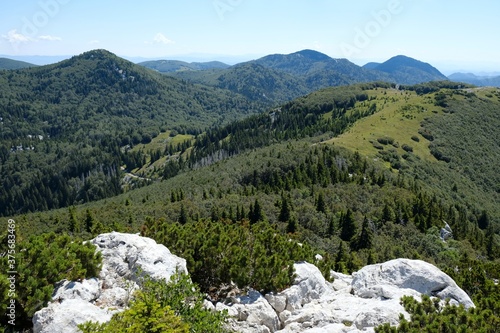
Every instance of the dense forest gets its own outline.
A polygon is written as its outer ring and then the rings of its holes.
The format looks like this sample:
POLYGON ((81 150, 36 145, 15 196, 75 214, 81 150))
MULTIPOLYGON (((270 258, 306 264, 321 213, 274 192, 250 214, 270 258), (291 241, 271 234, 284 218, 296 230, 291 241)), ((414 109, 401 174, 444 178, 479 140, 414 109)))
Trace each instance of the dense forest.
POLYGON ((242 96, 218 89, 197 86, 157 74, 119 58, 106 51, 99 50, 88 52, 57 64, 35 68, 0 72, 0 169, 2 184, 0 188, 1 216, 58 208, 108 197, 121 193, 122 166, 130 170, 134 169, 140 156, 127 154, 128 150, 141 143, 148 143, 161 132, 171 131, 196 134, 211 126, 224 123, 258 111, 261 106, 249 102, 242 96))
MULTIPOLYGON (((194 287, 182 278, 169 284, 149 284, 130 305, 131 310, 113 319, 112 323, 137 319, 137 325, 145 324, 142 314, 152 310, 159 322, 169 322, 183 333, 210 326, 198 305, 189 314, 180 309, 185 298, 219 300, 221 287, 233 282, 241 289, 252 288, 264 292, 281 290, 292 284, 293 262, 305 260, 316 264, 328 279, 330 270, 351 273, 368 264, 404 257, 429 261, 448 273, 474 300, 478 308, 470 310, 448 306, 444 311, 426 298, 420 306, 409 299, 402 300, 412 319, 436 333, 468 327, 493 333, 498 326, 500 291, 494 280, 500 278, 500 226, 499 131, 500 90, 474 87, 445 81, 409 86, 378 82, 327 88, 261 111, 262 105, 227 91, 193 85, 141 69, 99 50, 47 67, 0 73, 0 80, 9 88, 0 92, 0 114, 2 125, 0 188, 1 214, 15 219, 18 245, 19 283, 16 305, 20 312, 19 328, 29 328, 32 315, 48 302, 56 281, 94 276, 99 269, 100 258, 80 242, 107 231, 135 232, 152 238, 186 260, 194 287), (58 92, 56 76, 69 76, 58 102, 50 101, 43 90, 58 92), (145 186, 123 186, 124 172, 143 180, 145 186), (454 235, 444 242, 438 231, 448 223, 454 235), (166 298, 151 300, 159 292, 175 294, 176 303, 166 298), (99 96, 111 103, 101 110, 93 109, 99 96), (88 73, 82 68, 95 65, 96 59, 102 71, 88 73), (83 75, 62 70, 64 66, 87 73, 83 75), (190 112, 201 116, 191 123, 190 112), (27 93, 40 90, 40 96, 27 93)), ((416 328, 404 320, 399 328, 382 326, 378 332, 406 332, 416 328)), ((86 325, 83 332, 114 332, 112 325, 86 325)), ((213 319, 208 332, 222 332, 223 315, 213 319)), ((6 277, 1 273, 0 295, 7 299, 6 277)), ((8 233, 3 232, 1 253, 8 251, 8 233)), ((0 258, 1 272, 7 272, 8 256, 0 258)), ((7 218, 1 218, 0 223, 7 230, 7 218)))

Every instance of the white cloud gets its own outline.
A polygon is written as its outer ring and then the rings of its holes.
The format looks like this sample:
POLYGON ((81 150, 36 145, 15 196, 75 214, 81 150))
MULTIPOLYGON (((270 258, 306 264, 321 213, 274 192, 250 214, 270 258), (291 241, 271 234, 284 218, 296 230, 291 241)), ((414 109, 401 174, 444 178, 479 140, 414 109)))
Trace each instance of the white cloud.
POLYGON ((41 35, 43 36, 39 36, 38 39, 42 40, 51 41, 60 41, 63 39, 60 37, 48 35, 41 35))
POLYGON ((32 41, 32 39, 20 33, 18 33, 16 29, 15 29, 8 31, 7 35, 2 35, 2 38, 6 40, 10 43, 13 44, 26 43, 32 41))
POLYGON ((160 44, 173 44, 174 42, 161 33, 157 33, 154 37, 153 39, 153 43, 160 44))

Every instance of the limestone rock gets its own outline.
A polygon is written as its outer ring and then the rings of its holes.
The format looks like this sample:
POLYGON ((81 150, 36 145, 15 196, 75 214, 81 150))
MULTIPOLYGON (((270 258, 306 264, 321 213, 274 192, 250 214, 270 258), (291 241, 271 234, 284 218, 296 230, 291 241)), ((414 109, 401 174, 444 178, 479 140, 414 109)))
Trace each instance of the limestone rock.
POLYGON ((112 285, 123 280, 122 278, 136 282, 140 279, 139 273, 145 276, 149 276, 154 279, 168 279, 178 271, 181 273, 187 273, 186 263, 185 259, 175 256, 164 246, 156 243, 153 239, 139 236, 135 234, 131 234, 112 232, 113 233, 102 234, 90 241, 101 252, 103 259, 103 266, 99 277, 108 284, 112 285))
POLYGON ((49 306, 35 313, 33 319, 33 331, 37 333, 82 333, 78 330, 77 325, 82 324, 87 321, 101 322, 106 322, 110 320, 113 314, 111 310, 101 308, 83 299, 67 299, 59 303, 57 302, 48 304, 49 306))
POLYGON ((453 237, 453 233, 451 227, 447 224, 449 223, 444 222, 445 224, 445 226, 444 227, 440 229, 440 236, 441 240, 445 241, 448 239, 453 237))
POLYGON ((303 305, 310 302, 315 299, 319 299, 324 293, 332 292, 332 288, 327 282, 317 267, 307 262, 303 262, 294 264, 295 272, 296 276, 293 285, 289 288, 281 293, 281 294, 285 296, 287 301, 286 309, 290 311, 302 308, 303 305))
POLYGON ((165 246, 157 244, 154 240, 137 235, 114 232, 100 235, 90 241, 102 254, 103 259, 102 268, 98 278, 87 279, 80 282, 62 281, 57 285, 53 297, 53 302, 47 307, 37 312, 33 317, 34 333, 55 333, 59 332, 70 333, 78 331, 76 326, 89 320, 103 322, 109 321, 113 312, 122 310, 135 290, 139 287, 141 277, 146 275, 156 280, 163 279, 169 280, 171 276, 177 272, 187 273, 186 261, 172 254, 165 246))
POLYGON ((407 291, 411 296, 415 293, 438 297, 442 299, 450 298, 455 304, 462 304, 467 308, 474 306, 473 302, 467 294, 461 289, 457 285, 450 277, 431 264, 419 260, 399 259, 395 259, 385 263, 366 266, 359 271, 353 274, 353 289, 356 294, 362 297, 379 297, 383 299, 400 297, 402 293, 406 295, 407 291))
POLYGON ((258 292, 254 290, 250 290, 248 295, 237 297, 235 304, 228 305, 224 305, 220 303, 217 304, 217 310, 227 309, 230 316, 234 318, 232 326, 237 327, 238 332, 274 332, 278 330, 280 326, 280 321, 276 312, 266 299, 258 292))
POLYGON ((381 264, 367 266, 351 276, 331 271, 331 276, 336 279, 332 284, 325 280, 317 267, 308 263, 295 264, 296 277, 291 287, 279 293, 267 294, 265 298, 249 296, 250 302, 241 301, 236 304, 223 305, 217 304, 217 310, 226 309, 232 318, 231 327, 239 332, 270 332, 289 333, 364 332, 374 332, 375 327, 385 323, 397 326, 401 313, 409 320, 409 316, 400 303, 400 298, 405 295, 413 296, 418 299, 422 293, 444 299, 448 297, 467 307, 474 305, 465 292, 459 288, 452 279, 434 266, 419 260, 398 259, 381 264), (268 309, 264 301, 274 310, 279 321, 277 325, 274 324, 274 316, 269 313, 263 314, 263 309, 268 309), (256 320, 261 316, 272 319, 273 325, 263 325, 262 321, 256 320), (255 303, 259 298, 259 306, 256 311, 247 305, 255 303))

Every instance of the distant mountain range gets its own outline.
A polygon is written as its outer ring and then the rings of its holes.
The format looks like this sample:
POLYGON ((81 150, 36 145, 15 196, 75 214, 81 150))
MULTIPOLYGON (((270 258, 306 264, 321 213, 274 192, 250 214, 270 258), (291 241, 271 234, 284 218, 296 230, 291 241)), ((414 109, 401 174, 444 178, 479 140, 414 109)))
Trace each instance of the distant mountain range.
POLYGON ((500 87, 500 76, 478 76, 474 74, 470 73, 455 73, 448 76, 449 81, 450 80, 459 82, 463 82, 476 85, 477 86, 489 86, 500 87))
POLYGON ((8 58, 0 58, 0 70, 4 69, 5 70, 17 69, 33 67, 37 67, 37 65, 22 61, 13 60, 8 58))
POLYGON ((314 50, 304 50, 290 54, 278 54, 270 55, 254 60, 227 67, 220 63, 188 63, 166 60, 143 62, 138 64, 166 74, 195 83, 218 87, 242 94, 251 100, 264 102, 275 103, 283 102, 325 87, 344 85, 363 82, 383 81, 401 84, 413 84, 431 81, 447 80, 446 76, 430 65, 405 56, 396 56, 381 64, 373 63, 361 67, 345 59, 335 59, 314 50))
POLYGON ((206 62, 192 62, 190 63, 182 61, 174 60, 159 60, 157 61, 147 61, 138 63, 138 65, 157 70, 158 71, 164 73, 183 71, 190 70, 197 70, 220 69, 225 69, 231 66, 218 61, 206 62))

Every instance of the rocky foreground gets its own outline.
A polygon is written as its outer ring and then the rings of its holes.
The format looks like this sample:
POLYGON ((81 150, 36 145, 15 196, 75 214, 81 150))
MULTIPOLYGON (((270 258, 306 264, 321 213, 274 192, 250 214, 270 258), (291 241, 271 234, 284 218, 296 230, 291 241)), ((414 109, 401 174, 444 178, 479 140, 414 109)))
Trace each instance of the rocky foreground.
MULTIPOLYGON (((222 303, 213 304, 207 301, 207 306, 217 311, 227 309, 231 317, 230 326, 237 332, 259 333, 270 332, 290 333, 301 332, 315 333, 332 332, 373 332, 375 327, 383 323, 398 324, 400 313, 410 318, 400 303, 400 298, 405 295, 419 297, 423 294, 450 300, 456 304, 463 304, 466 308, 475 306, 468 295, 447 275, 431 264, 419 260, 397 259, 385 263, 367 266, 352 275, 330 272, 335 279, 332 284, 326 281, 316 266, 307 262, 295 263, 296 277, 293 286, 281 292, 264 295, 252 290, 246 295, 235 296, 222 303)), ((37 312, 33 319, 34 333, 69 333, 78 332, 77 325, 89 320, 103 322, 109 321, 113 313, 122 310, 138 285, 139 274, 148 275, 155 279, 168 279, 177 272, 187 272, 185 260, 174 255, 164 246, 157 244, 154 240, 136 235, 112 232, 100 235, 90 241, 103 255, 103 266, 99 277, 76 282, 61 281, 54 292, 53 301, 45 308, 37 312)))

